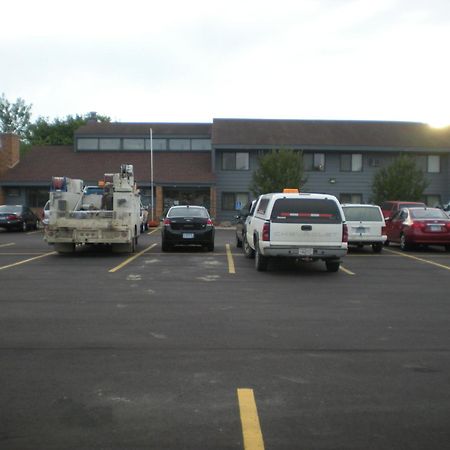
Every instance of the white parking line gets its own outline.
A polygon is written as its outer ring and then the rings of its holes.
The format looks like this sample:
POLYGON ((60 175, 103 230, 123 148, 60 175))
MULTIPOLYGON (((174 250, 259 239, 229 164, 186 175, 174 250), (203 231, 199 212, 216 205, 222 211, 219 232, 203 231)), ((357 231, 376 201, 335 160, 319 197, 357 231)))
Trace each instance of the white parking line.
POLYGON ((345 268, 341 265, 340 265, 339 269, 345 273, 349 275, 355 275, 355 273, 345 268))
POLYGON ((112 269, 109 270, 110 273, 113 273, 119 270, 140 256, 146 252, 153 248, 158 244, 154 243, 142 251, 127 259, 123 262, 117 266, 112 269))
POLYGON ((5 244, 0 244, 0 248, 2 248, 17 245, 14 243, 9 243, 5 244))

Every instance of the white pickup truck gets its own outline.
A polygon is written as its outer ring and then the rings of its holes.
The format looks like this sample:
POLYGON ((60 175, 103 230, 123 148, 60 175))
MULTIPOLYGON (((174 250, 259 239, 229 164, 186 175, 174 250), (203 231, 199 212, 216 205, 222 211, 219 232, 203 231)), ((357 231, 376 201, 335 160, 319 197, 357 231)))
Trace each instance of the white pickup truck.
POLYGON ((259 197, 246 220, 243 244, 245 255, 250 258, 255 258, 255 266, 258 271, 266 271, 271 257, 285 257, 311 261, 324 260, 328 272, 335 272, 339 270, 341 259, 347 252, 348 233, 344 213, 338 200, 332 195, 293 192, 289 192, 265 194, 259 197))

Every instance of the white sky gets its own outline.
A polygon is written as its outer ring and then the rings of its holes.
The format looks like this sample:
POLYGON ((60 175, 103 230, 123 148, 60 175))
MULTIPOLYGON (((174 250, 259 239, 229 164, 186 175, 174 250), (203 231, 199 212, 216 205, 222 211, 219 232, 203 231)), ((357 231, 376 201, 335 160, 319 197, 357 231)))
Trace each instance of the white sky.
POLYGON ((0 21, 0 90, 11 102, 20 97, 33 105, 33 117, 42 116, 51 118, 96 111, 118 121, 145 122, 195 122, 210 121, 215 117, 293 119, 394 120, 450 124, 450 0, 442 0, 207 0, 127 0, 79 0, 75 3, 56 0, 2 1, 0 21))

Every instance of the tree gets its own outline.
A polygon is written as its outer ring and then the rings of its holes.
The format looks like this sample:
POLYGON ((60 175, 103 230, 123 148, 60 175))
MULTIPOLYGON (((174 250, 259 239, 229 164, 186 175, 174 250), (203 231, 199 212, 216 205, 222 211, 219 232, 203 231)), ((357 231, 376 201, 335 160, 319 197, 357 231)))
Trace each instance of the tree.
POLYGON ((424 192, 429 183, 426 179, 423 171, 418 168, 412 156, 404 154, 398 157, 387 167, 380 169, 375 175, 373 179, 372 189, 373 195, 373 202, 379 204, 387 200, 396 200, 417 201, 421 200, 424 192))
POLYGON ((281 192, 285 188, 296 188, 300 189, 302 185, 307 181, 303 179, 304 168, 303 170, 303 152, 285 149, 279 150, 273 150, 259 158, 259 167, 253 174, 252 182, 250 188, 255 196, 271 192, 281 192))
POLYGON ((14 133, 18 135, 23 139, 26 138, 31 122, 30 123, 31 115, 31 109, 32 105, 27 105, 23 99, 17 98, 14 103, 10 103, 7 99, 4 93, 0 96, 0 131, 6 133, 14 133))
MULTIPOLYGON (((55 118, 52 122, 47 118, 40 117, 30 126, 28 140, 33 145, 72 145, 75 130, 81 126, 86 124, 91 117, 91 114, 79 115, 78 114, 74 116, 69 115, 64 119, 55 118)), ((110 122, 110 118, 106 116, 101 116, 97 115, 96 118, 101 122, 110 122)))

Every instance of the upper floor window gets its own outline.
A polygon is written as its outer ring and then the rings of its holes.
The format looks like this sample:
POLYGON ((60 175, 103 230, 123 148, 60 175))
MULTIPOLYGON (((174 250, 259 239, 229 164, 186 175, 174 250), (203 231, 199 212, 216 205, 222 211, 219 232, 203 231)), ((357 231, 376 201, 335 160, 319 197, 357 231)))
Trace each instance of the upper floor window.
POLYGON ((172 150, 190 150, 190 139, 169 139, 169 149, 172 150))
POLYGON ((121 140, 118 138, 100 138, 99 141, 99 149, 102 150, 120 150, 121 148, 121 140))
POLYGON ((438 155, 428 155, 427 160, 427 172, 430 173, 440 173, 440 156, 438 155))
POLYGON ((78 138, 77 141, 77 149, 80 150, 98 150, 98 139, 96 138, 78 138))
POLYGON ((144 150, 145 148, 145 143, 144 139, 129 138, 125 138, 124 140, 123 138, 123 146, 124 150, 144 150))
POLYGON ((222 152, 222 170, 249 170, 249 152, 222 152))
POLYGON ((362 154, 342 154, 340 158, 340 170, 343 171, 358 172, 362 171, 362 154))
POLYGON ((363 203, 363 198, 362 194, 358 193, 341 193, 339 198, 341 203, 359 204, 363 203))
POLYGON ((323 153, 305 153, 303 156, 304 170, 307 171, 324 171, 325 169, 325 154, 323 153))
POLYGON ((192 150, 211 150, 211 139, 192 139, 191 142, 192 150))

